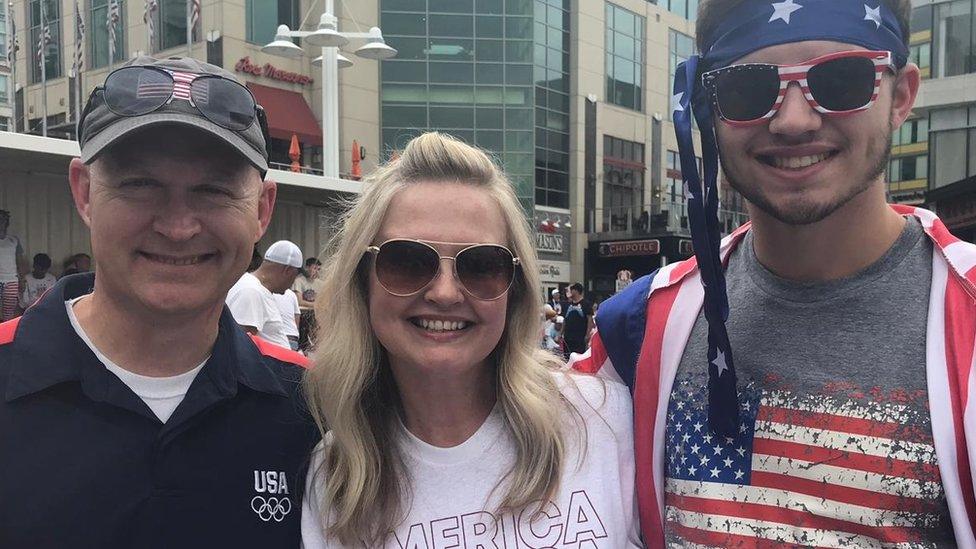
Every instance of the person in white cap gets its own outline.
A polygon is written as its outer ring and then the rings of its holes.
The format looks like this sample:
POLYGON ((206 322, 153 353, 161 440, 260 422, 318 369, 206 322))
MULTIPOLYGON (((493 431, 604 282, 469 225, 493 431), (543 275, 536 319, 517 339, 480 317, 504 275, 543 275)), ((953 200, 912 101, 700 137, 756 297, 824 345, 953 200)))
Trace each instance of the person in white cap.
POLYGON ((226 302, 237 323, 246 331, 285 348, 291 348, 286 333, 286 325, 273 294, 280 294, 290 288, 299 272, 302 265, 302 254, 298 246, 286 239, 274 243, 268 248, 264 256, 264 262, 252 273, 245 273, 229 291, 226 302))

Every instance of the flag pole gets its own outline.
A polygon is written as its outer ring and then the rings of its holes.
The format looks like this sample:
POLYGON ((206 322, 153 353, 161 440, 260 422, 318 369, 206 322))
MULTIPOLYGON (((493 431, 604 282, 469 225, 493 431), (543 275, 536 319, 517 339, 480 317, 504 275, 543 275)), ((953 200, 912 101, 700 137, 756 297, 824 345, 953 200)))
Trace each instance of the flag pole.
POLYGON ((113 28, 109 29, 113 32, 108 33, 109 44, 108 45, 108 53, 109 55, 108 66, 110 70, 114 64, 114 56, 115 52, 114 41, 114 36, 115 32, 114 27, 115 23, 112 19, 113 15, 112 11, 113 7, 113 3, 110 0, 108 7, 108 13, 106 25, 113 28))
POLYGON ((187 53, 188 57, 192 57, 192 42, 193 28, 191 23, 192 19, 192 14, 191 16, 192 8, 192 0, 186 0, 186 18, 187 40, 187 53))
MULTIPOLYGON (((76 126, 80 119, 80 114, 82 109, 81 100, 81 90, 82 86, 81 79, 81 60, 77 52, 75 54, 75 85, 73 91, 75 98, 75 119, 74 119, 76 126)), ((79 35, 75 37, 75 46, 77 51, 79 42, 83 42, 84 37, 80 34, 83 32, 83 25, 78 24, 81 20, 81 14, 79 10, 78 0, 75 0, 74 6, 75 16, 75 33, 79 35)))
POLYGON ((44 3, 43 0, 40 4, 40 37, 39 41, 41 56, 42 103, 42 136, 47 138, 47 107, 46 56, 46 32, 47 30, 44 3))
POLYGON ((6 30, 8 38, 7 49, 8 47, 8 63, 10 72, 8 84, 8 96, 13 108, 13 127, 7 129, 16 133, 18 117, 17 116, 16 86, 16 73, 15 69, 16 61, 17 40, 16 35, 13 10, 14 9, 13 2, 8 2, 7 7, 7 13, 6 30))

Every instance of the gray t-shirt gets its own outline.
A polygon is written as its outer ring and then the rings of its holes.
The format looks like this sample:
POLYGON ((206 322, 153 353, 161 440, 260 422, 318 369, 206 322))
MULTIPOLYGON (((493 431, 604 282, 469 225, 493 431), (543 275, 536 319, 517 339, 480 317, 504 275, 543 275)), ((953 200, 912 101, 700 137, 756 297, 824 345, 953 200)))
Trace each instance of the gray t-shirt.
POLYGON ((928 409, 925 363, 925 337, 932 270, 932 245, 916 218, 909 217, 902 234, 882 258, 854 276, 828 282, 798 283, 775 276, 757 261, 750 232, 730 259, 727 275, 730 310, 728 328, 738 376, 740 427, 736 438, 720 438, 709 434, 707 424, 706 322, 699 315, 682 358, 669 403, 666 433, 666 537, 670 545, 754 546, 759 539, 786 545, 872 547, 887 542, 922 547, 954 547, 951 525, 937 464, 928 409))

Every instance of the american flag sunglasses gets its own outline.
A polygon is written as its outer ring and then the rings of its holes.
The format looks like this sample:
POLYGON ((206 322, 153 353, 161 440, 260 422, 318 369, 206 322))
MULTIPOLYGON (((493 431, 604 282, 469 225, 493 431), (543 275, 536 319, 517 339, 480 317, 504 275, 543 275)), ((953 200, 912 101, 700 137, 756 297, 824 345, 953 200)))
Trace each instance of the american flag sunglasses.
POLYGON ((870 108, 877 99, 883 74, 887 70, 895 71, 890 51, 878 51, 857 50, 826 54, 798 64, 783 65, 756 63, 734 65, 702 73, 702 84, 709 93, 720 119, 734 126, 749 126, 762 123, 776 115, 792 82, 797 82, 811 108, 822 114, 833 115, 853 114, 870 108))
POLYGON ((264 113, 249 90, 238 82, 216 75, 172 71, 154 67, 134 66, 120 68, 109 74, 103 85, 95 88, 92 93, 92 99, 100 92, 107 108, 116 115, 129 117, 149 114, 176 100, 185 100, 210 121, 224 128, 235 131, 244 131, 256 121, 260 124, 263 133, 267 134, 264 113))

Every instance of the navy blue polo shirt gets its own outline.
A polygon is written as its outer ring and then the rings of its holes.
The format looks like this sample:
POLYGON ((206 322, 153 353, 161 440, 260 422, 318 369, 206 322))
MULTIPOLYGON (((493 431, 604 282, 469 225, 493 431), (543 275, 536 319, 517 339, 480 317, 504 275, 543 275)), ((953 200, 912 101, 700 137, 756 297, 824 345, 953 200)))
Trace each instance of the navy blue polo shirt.
POLYGON ((301 402, 299 355, 252 341, 237 325, 225 307, 212 355, 191 385, 183 401, 164 425, 141 399, 99 361, 69 323, 64 301, 92 291, 93 275, 75 275, 63 279, 20 319, 0 326, 0 548, 135 548, 234 547, 286 548, 299 546, 302 487, 310 451, 320 439, 301 402))

